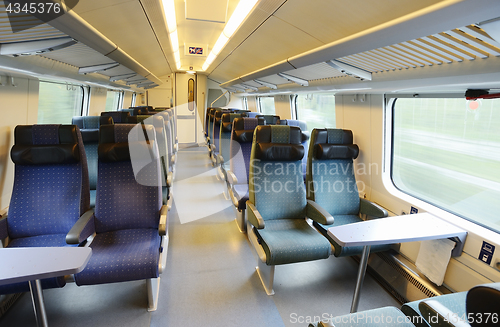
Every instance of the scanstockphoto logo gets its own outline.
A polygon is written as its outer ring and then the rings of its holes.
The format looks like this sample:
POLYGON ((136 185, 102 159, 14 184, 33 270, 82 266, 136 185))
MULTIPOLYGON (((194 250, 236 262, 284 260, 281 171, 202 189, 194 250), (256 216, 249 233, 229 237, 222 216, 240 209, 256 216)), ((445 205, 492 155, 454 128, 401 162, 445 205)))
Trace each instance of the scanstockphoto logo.
POLYGON ((2 8, 8 16, 11 29, 13 33, 21 32, 27 29, 46 23, 58 18, 70 11, 78 4, 79 0, 47 0, 43 1, 7 0, 3 0, 4 8, 2 8), (33 21, 26 22, 26 15, 31 15, 37 19, 33 21))

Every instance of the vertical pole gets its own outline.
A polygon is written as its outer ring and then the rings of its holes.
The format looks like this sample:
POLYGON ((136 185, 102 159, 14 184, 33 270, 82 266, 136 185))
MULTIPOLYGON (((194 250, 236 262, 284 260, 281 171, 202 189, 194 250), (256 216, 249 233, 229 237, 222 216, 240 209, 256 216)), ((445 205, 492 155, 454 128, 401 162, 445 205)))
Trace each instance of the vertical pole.
POLYGON ((31 292, 32 301, 34 308, 36 321, 38 327, 47 327, 48 325, 43 298, 42 289, 41 284, 39 279, 33 281, 29 281, 30 290, 31 292))
POLYGON ((368 258, 370 253, 370 245, 366 245, 368 246, 364 246, 363 251, 361 255, 361 260, 359 266, 356 285, 350 312, 353 313, 357 312, 357 307, 358 309, 360 290, 361 290, 365 275, 368 262, 368 258))

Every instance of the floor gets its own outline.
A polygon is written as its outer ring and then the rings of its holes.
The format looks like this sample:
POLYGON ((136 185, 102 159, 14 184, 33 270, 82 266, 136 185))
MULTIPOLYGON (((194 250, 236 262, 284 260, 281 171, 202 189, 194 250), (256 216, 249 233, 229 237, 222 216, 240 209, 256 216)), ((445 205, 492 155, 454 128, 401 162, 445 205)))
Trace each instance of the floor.
MULTIPOLYGON (((235 214, 230 201, 224 197, 222 183, 216 178, 216 170, 211 167, 205 146, 179 150, 173 189, 174 203, 168 217, 170 238, 166 271, 161 275, 160 296, 157 312, 147 312, 147 295, 145 282, 141 281, 103 285, 79 287, 70 283, 63 288, 43 291, 50 327, 85 326, 127 327, 192 326, 225 326, 238 325, 247 327, 258 326, 307 326, 308 322, 349 313, 358 265, 352 258, 336 258, 276 267, 274 287, 275 295, 267 296, 255 271, 256 257, 245 234, 240 233, 234 220, 235 214)), ((401 306, 398 302, 367 274, 362 290, 359 311, 385 306, 401 306)), ((29 294, 24 294, 0 320, 0 327, 21 326, 36 326, 29 294)))

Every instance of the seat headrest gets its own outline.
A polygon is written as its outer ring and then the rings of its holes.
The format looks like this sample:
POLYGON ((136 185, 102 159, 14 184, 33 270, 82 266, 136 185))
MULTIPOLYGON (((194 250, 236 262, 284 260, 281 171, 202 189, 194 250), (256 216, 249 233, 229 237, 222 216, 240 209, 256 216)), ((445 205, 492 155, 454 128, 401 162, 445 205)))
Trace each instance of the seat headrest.
POLYGON ((491 284, 487 284, 475 286, 467 292, 466 301, 466 310, 467 314, 478 319, 473 319, 469 322, 472 327, 480 326, 484 326, 486 325, 484 320, 479 320, 479 316, 484 318, 488 316, 499 312, 500 294, 500 283, 493 283, 491 284))
POLYGON ((11 150, 11 158, 14 163, 18 165, 35 165, 58 164, 65 164, 76 163, 80 161, 80 151, 78 139, 78 127, 75 125, 20 125, 15 128, 15 143, 11 150))
POLYGON ((302 160, 304 153, 304 148, 301 143, 301 133, 300 128, 294 126, 272 125, 266 125, 264 126, 257 126, 254 133, 255 159, 259 159, 265 161, 295 161, 302 160))
POLYGON ((274 125, 278 124, 279 120, 280 120, 280 116, 272 115, 258 115, 255 117, 260 118, 264 118, 265 122, 266 120, 266 125, 274 125))
POLYGON ((133 145, 135 147, 140 148, 150 149, 153 145, 155 141, 154 127, 151 125, 122 124, 118 125, 105 125, 100 127, 100 136, 98 150, 98 157, 101 162, 114 162, 131 160, 129 148, 133 145))
POLYGON ((313 148, 313 158, 320 160, 343 159, 356 159, 359 154, 359 147, 353 143, 353 136, 352 131, 340 129, 314 129, 311 137, 314 143, 313 148))
POLYGON ((106 112, 103 112, 102 111, 101 116, 107 116, 112 117, 113 120, 115 124, 118 123, 128 123, 128 118, 131 116, 129 112, 123 111, 110 111, 106 112))
POLYGON ((251 130, 253 135, 253 130, 259 125, 265 125, 265 120, 261 118, 260 118, 239 117, 241 118, 235 118, 233 122, 233 126, 234 130, 251 130))
POLYGON ((97 143, 99 139, 99 128, 101 125, 114 124, 112 116, 80 116, 78 117, 72 117, 72 124, 77 125, 80 129, 81 134, 84 143, 90 143, 94 142, 97 143))
POLYGON ((232 130, 233 121, 237 118, 240 118, 245 116, 247 114, 243 113, 224 113, 221 117, 221 124, 222 124, 221 128, 223 132, 231 132, 232 130))

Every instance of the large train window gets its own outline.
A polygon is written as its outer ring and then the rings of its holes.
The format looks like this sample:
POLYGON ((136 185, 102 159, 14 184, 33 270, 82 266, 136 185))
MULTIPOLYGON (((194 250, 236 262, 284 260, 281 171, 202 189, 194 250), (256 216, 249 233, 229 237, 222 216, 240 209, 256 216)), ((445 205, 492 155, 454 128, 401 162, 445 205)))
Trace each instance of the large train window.
POLYGON ((70 124, 73 116, 81 116, 84 112, 84 87, 77 85, 65 84, 50 82, 40 81, 39 88, 38 114, 37 121, 40 124, 70 124))
POLYGON ((313 94, 300 94, 295 97, 295 116, 299 120, 305 121, 310 132, 315 128, 336 127, 335 114, 335 97, 333 93, 317 93, 313 94))
POLYGON ((258 104, 259 112, 266 115, 275 115, 275 108, 274 97, 272 96, 265 96, 261 97, 258 97, 257 100, 258 104))
POLYGON ((401 191, 426 202, 493 230, 500 231, 500 220, 497 215, 500 210, 500 125, 500 99, 484 99, 470 104, 463 98, 422 98, 399 98, 393 102, 392 113, 392 135, 391 176, 394 186, 401 191))
POLYGON ((121 108, 121 107, 123 103, 123 91, 117 91, 109 90, 107 91, 106 102, 105 111, 115 111, 121 108))

